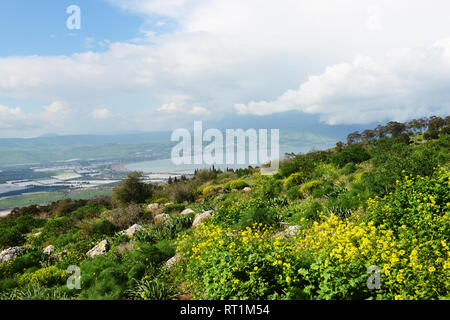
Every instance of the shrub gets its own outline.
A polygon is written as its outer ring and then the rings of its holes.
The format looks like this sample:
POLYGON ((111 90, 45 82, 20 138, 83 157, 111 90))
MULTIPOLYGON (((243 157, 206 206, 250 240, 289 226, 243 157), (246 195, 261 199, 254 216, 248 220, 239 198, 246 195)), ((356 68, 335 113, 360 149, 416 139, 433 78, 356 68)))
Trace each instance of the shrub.
POLYGON ((131 172, 119 185, 113 189, 113 196, 114 200, 123 205, 134 203, 145 203, 146 199, 151 198, 153 190, 152 185, 147 183, 143 182, 143 172, 131 172))
POLYGON ((0 250, 5 249, 9 247, 19 246, 25 243, 26 240, 24 236, 18 229, 14 227, 15 228, 0 228, 0 250))
POLYGON ((143 214, 143 209, 139 205, 135 204, 129 204, 127 207, 116 209, 104 216, 107 219, 112 223, 119 229, 123 229, 127 228, 136 223, 140 220, 143 214))
POLYGON ((298 186, 303 183, 305 179, 305 175, 304 174, 300 172, 298 172, 291 174, 286 180, 285 178, 284 184, 287 189, 289 189, 295 186, 298 186))
POLYGON ((112 223, 109 221, 105 219, 101 219, 95 223, 90 227, 89 232, 90 236, 93 237, 101 237, 105 235, 110 235, 114 234, 116 230, 116 226, 112 223))
POLYGON ((287 195, 288 199, 293 200, 298 199, 302 197, 302 194, 300 192, 299 187, 293 186, 295 187, 291 187, 286 193, 286 197, 287 195))
POLYGON ((361 144, 352 144, 341 151, 337 153, 331 157, 331 162, 337 166, 343 168, 346 164, 351 162, 356 163, 360 163, 370 159, 370 155, 364 148, 361 144))
POLYGON ((203 189, 202 194, 205 196, 207 196, 213 193, 217 190, 220 190, 221 188, 221 186, 219 185, 211 185, 207 186, 203 189))
POLYGON ((311 194, 313 190, 314 190, 321 187, 322 186, 322 182, 318 180, 311 180, 311 181, 304 183, 300 188, 300 192, 303 194, 311 194))
POLYGON ((19 280, 19 284, 23 286, 30 284, 33 285, 37 285, 49 287, 60 284, 63 284, 67 279, 67 271, 59 269, 55 266, 51 266, 46 268, 40 269, 32 273, 25 273, 21 276, 19 280))
POLYGON ((158 198, 158 199, 154 201, 155 203, 162 204, 168 203, 169 201, 167 198, 163 197, 162 198, 158 198))
POLYGON ((356 170, 356 166, 354 162, 350 162, 346 164, 341 171, 343 173, 341 174, 348 175, 354 173, 356 170))
POLYGON ((165 300, 172 300, 177 297, 176 289, 169 281, 168 276, 163 274, 158 276, 154 278, 147 276, 140 280, 135 282, 133 289, 129 290, 128 293, 129 297, 136 300, 154 300, 158 301, 165 300))
POLYGON ((236 179, 238 180, 233 180, 227 183, 225 186, 226 189, 229 190, 238 189, 236 190, 242 189, 249 186, 248 185, 244 180, 236 179))
POLYGON ((165 206, 165 210, 166 212, 167 213, 179 212, 185 209, 187 207, 183 204, 175 203, 176 204, 172 204, 165 206))

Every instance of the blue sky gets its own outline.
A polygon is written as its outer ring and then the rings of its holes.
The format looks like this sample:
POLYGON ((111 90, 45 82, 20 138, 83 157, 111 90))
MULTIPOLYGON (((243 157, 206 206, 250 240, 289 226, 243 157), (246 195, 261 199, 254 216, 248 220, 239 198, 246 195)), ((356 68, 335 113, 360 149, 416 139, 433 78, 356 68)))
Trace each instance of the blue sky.
POLYGON ((1 47, 0 56, 31 55, 41 55, 45 56, 60 55, 68 55, 88 49, 102 50, 106 48, 98 46, 98 42, 104 40, 115 42, 140 37, 139 29, 143 22, 142 18, 138 16, 127 14, 111 6, 106 1, 90 0, 75 1, 71 0, 40 0, 36 1, 22 0, 4 1, 0 4, 0 37, 5 45, 1 47), (66 28, 66 21, 69 16, 66 12, 66 8, 74 4, 80 6, 82 10, 82 29, 73 31, 66 28), (87 39, 89 38, 95 39, 91 44, 87 39))
POLYGON ((402 121, 432 114, 447 115, 450 109, 450 22, 447 16, 450 6, 448 1, 400 0, 394 2, 386 0, 315 0, 139 0, 16 0, 1 2, 0 10, 0 137, 34 136, 50 132, 64 134, 167 130, 192 126, 193 120, 203 120, 226 125, 252 116, 255 127, 278 114, 297 115, 300 123, 306 118, 329 125, 365 125, 392 120, 402 121), (81 8, 81 30, 68 30, 66 8, 75 4, 81 8))

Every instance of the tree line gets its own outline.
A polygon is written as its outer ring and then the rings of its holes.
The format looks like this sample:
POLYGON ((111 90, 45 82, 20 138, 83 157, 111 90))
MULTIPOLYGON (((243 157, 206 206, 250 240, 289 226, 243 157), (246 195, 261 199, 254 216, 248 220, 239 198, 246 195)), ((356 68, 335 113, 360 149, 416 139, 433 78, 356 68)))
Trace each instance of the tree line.
MULTIPOLYGON (((448 134, 450 126, 450 115, 444 118, 437 116, 432 116, 428 118, 424 117, 417 119, 412 119, 411 121, 403 123, 395 121, 391 121, 384 125, 379 125, 375 128, 371 130, 367 129, 361 132, 358 131, 348 134, 347 139, 347 143, 348 145, 359 142, 367 142, 389 136, 396 138, 403 137, 409 140, 409 136, 418 133, 424 133, 424 139, 429 140, 438 138, 439 134, 444 133, 448 134)), ((343 146, 343 142, 338 142, 337 144, 338 148, 343 146)))

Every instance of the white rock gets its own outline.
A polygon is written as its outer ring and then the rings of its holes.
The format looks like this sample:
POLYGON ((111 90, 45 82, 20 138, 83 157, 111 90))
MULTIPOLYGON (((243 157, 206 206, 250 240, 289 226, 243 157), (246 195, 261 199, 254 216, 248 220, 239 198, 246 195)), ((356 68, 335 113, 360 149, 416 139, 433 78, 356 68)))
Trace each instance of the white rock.
POLYGON ((181 258, 182 257, 178 254, 176 254, 176 255, 167 261, 165 265, 166 268, 169 272, 173 267, 173 266, 179 262, 180 262, 181 258))
POLYGON ((147 207, 147 209, 153 211, 158 209, 159 208, 159 204, 157 203, 151 203, 153 204, 149 204, 147 207))
POLYGON ((127 229, 124 233, 129 237, 131 237, 135 235, 137 231, 142 230, 143 228, 142 226, 138 224, 134 224, 134 225, 127 229))
POLYGON ((24 247, 12 247, 2 251, 0 254, 0 261, 8 262, 21 255, 25 249, 24 247))
POLYGON ((201 223, 202 223, 210 218, 211 218, 212 212, 213 211, 204 211, 203 213, 199 214, 197 214, 194 220, 192 227, 195 228, 201 223))
POLYGON ((93 258, 97 256, 102 255, 109 251, 110 246, 108 240, 104 240, 102 241, 89 251, 88 251, 86 255, 91 258, 93 258))
POLYGON ((245 192, 251 192, 252 189, 250 187, 246 187, 242 190, 245 192))
POLYGON ((43 253, 48 255, 52 254, 55 250, 56 248, 52 245, 51 245, 47 246, 47 247, 43 249, 43 253))
POLYGON ((294 225, 287 227, 285 230, 276 234, 276 237, 293 237, 299 232, 300 228, 298 225, 294 225))
POLYGON ((181 212, 181 215, 185 215, 190 214, 195 212, 191 209, 189 208, 186 209, 181 212))

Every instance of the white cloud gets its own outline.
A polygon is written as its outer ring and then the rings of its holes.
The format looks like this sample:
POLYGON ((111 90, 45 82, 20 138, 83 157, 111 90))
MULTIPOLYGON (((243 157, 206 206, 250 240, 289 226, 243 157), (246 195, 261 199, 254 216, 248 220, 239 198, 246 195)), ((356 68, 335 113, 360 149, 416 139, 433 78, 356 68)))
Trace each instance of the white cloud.
MULTIPOLYGON (((437 55, 426 57, 432 50, 406 49, 387 58, 379 58, 394 48, 410 48, 429 46, 433 42, 450 36, 450 21, 447 16, 450 6, 448 0, 435 0, 432 7, 424 0, 341 0, 263 0, 109 0, 116 6, 149 18, 143 27, 143 37, 135 42, 100 42, 105 51, 98 53, 89 51, 66 56, 0 57, 0 104, 2 97, 31 100, 46 104, 63 100, 80 114, 91 116, 99 105, 107 105, 123 114, 122 120, 142 129, 175 126, 188 115, 200 118, 213 115, 217 119, 236 110, 232 106, 238 104, 239 112, 261 114, 296 109, 322 114, 324 119, 331 123, 355 123, 378 118, 380 114, 391 115, 427 112, 430 107, 445 108, 443 97, 447 68, 437 55), (174 32, 160 34, 149 29, 156 21, 166 21, 177 26, 174 32), (142 113, 159 114, 140 122, 142 113), (301 83, 305 84, 300 89, 286 92, 286 88, 295 88, 301 83), (310 75, 322 73, 326 66, 330 66, 324 74, 315 77, 310 75), (364 57, 349 64, 357 54, 364 57), (189 97, 180 100, 173 97, 189 97)), ((70 119, 85 128, 85 118, 70 119)))
POLYGON ((28 128, 29 122, 29 117, 23 112, 21 108, 10 108, 6 106, 0 105, 0 130, 9 129, 13 129, 22 126, 27 126, 28 128))
POLYGON ((102 107, 104 108, 98 108, 93 110, 92 112, 92 116, 94 119, 101 120, 107 119, 111 117, 112 115, 111 111, 109 109, 102 107))
POLYGON ((253 101, 247 104, 236 104, 236 111, 241 114, 249 114, 264 115, 291 110, 300 110, 307 113, 320 114, 325 121, 331 124, 352 123, 366 123, 390 119, 405 120, 412 117, 432 114, 433 113, 446 114, 450 113, 450 93, 448 89, 450 85, 450 39, 436 43, 432 47, 424 48, 394 50, 382 59, 376 59, 366 56, 359 56, 351 63, 338 64, 327 68, 323 74, 316 76, 312 76, 296 90, 289 90, 273 101, 253 101))

